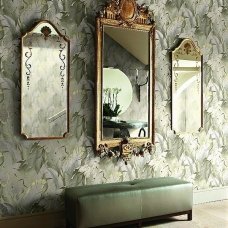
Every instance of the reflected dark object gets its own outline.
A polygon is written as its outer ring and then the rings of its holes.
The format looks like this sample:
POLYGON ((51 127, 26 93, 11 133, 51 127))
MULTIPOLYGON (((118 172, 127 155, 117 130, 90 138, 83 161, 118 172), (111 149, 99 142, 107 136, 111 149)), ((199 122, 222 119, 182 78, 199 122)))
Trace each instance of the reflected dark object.
POLYGON ((137 71, 136 80, 136 85, 138 93, 138 100, 140 103, 141 99, 141 87, 146 85, 148 83, 149 79, 147 76, 146 81, 146 82, 140 84, 139 82, 138 71, 139 70, 135 70, 137 71))
POLYGON ((142 127, 139 132, 138 137, 141 137, 141 133, 143 132, 143 137, 146 137, 146 132, 144 128, 142 127))
POLYGON ((121 138, 128 137, 129 138, 130 137, 130 133, 128 129, 126 128, 119 128, 121 129, 115 130, 114 129, 113 138, 121 138))
POLYGON ((137 121, 116 121, 108 120, 104 119, 103 122, 103 127, 106 128, 110 128, 117 129, 114 131, 113 138, 119 138, 130 137, 130 134, 128 129, 139 129, 138 137, 141 137, 141 132, 143 132, 143 137, 146 137, 146 132, 144 128, 149 126, 147 122, 137 121))

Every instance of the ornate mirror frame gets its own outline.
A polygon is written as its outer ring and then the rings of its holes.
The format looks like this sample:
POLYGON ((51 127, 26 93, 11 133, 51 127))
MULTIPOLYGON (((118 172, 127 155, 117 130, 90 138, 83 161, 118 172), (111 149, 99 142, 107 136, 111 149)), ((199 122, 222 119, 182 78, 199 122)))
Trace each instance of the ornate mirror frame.
POLYGON ((97 66, 96 91, 96 130, 95 143, 97 153, 101 156, 107 155, 110 156, 122 157, 125 161, 129 159, 132 154, 141 155, 146 151, 151 151, 152 145, 154 142, 154 108, 155 68, 155 24, 149 12, 148 8, 143 5, 141 6, 137 5, 136 0, 113 0, 108 2, 101 12, 99 14, 96 20, 96 46, 97 56, 96 62, 97 66), (103 41, 104 26, 110 26, 118 28, 129 29, 140 31, 148 32, 149 52, 149 57, 148 55, 150 69, 149 76, 149 87, 148 92, 149 96, 148 103, 148 115, 149 137, 145 138, 124 138, 102 139, 102 104, 103 62, 103 47, 104 39, 103 41))
POLYGON ((48 139, 60 139, 65 137, 69 131, 69 88, 70 66, 70 40, 59 32, 57 28, 49 20, 42 20, 37 22, 34 26, 21 37, 21 134, 27 139, 33 140, 48 139))
MULTIPOLYGON (((190 133, 200 131, 203 127, 203 57, 199 47, 189 38, 183 38, 185 39, 181 39, 177 46, 172 50, 171 55, 171 70, 172 74, 171 87, 171 96, 172 100, 171 109, 171 128, 174 132, 175 133, 186 132, 190 133), (191 131, 185 130, 187 131, 180 131, 177 126, 177 123, 175 123, 174 118, 175 115, 178 115, 178 111, 175 105, 176 105, 174 99, 174 91, 176 91, 176 87, 178 87, 178 74, 178 68, 182 68, 180 69, 179 70, 181 72, 194 72, 194 71, 201 75, 198 75, 196 81, 197 85, 198 97, 199 98, 197 101, 192 103, 197 103, 198 101, 198 106, 201 110, 198 118, 199 126, 195 127, 196 130, 191 131), (176 66, 176 65, 179 60, 192 61, 198 62, 198 65, 196 67, 192 66, 176 66), (200 68, 197 72, 195 68, 200 68), (175 70, 177 67, 177 71, 175 70)), ((193 94, 191 94, 191 99, 193 99, 193 94)), ((191 106, 192 109, 197 108, 195 107, 191 106)), ((186 123, 187 121, 187 117, 185 121, 186 123)))

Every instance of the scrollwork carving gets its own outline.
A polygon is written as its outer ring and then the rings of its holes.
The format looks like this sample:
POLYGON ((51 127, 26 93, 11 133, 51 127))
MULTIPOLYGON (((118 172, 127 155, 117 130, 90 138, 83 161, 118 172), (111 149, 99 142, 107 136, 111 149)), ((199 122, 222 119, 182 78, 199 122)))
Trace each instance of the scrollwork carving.
POLYGON ((32 49, 33 48, 29 47, 29 51, 25 53, 26 60, 25 62, 25 66, 27 70, 26 75, 27 85, 28 90, 30 86, 31 67, 32 67, 31 63, 29 63, 29 60, 32 56, 32 49))
POLYGON ((185 40, 184 40, 180 46, 176 50, 174 54, 175 59, 181 58, 181 56, 189 56, 190 58, 194 57, 196 60, 200 60, 201 56, 199 59, 200 53, 200 51, 194 44, 191 40, 187 39, 185 40))
POLYGON ((101 158, 106 156, 110 157, 114 157, 118 159, 116 160, 122 159, 125 163, 127 166, 127 162, 130 161, 131 157, 134 156, 144 156, 144 154, 148 152, 150 155, 152 152, 152 144, 149 142, 146 143, 141 146, 137 146, 130 142, 131 141, 127 138, 125 138, 121 141, 120 146, 119 146, 112 148, 107 146, 109 145, 105 144, 100 144, 99 147, 98 153, 101 158))
POLYGON ((62 43, 60 43, 59 46, 60 50, 59 48, 59 57, 62 63, 62 65, 60 65, 60 71, 61 83, 61 87, 64 88, 65 76, 64 72, 65 72, 66 65, 65 60, 66 60, 66 56, 67 55, 63 54, 63 52, 66 46, 66 44, 62 43))
POLYGON ((112 0, 112 1, 108 3, 100 13, 100 16, 109 19, 116 20, 120 20, 121 24, 128 25, 132 25, 133 23, 142 24, 152 24, 153 22, 152 16, 149 11, 147 6, 144 4, 140 6, 137 4, 135 0, 112 0))

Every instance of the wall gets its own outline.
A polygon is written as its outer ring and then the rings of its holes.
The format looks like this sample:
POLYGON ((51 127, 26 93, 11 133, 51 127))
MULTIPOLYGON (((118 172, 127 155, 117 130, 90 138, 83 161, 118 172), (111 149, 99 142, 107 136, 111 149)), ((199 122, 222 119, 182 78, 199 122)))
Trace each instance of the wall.
POLYGON ((150 0, 138 0, 139 4, 146 3, 154 13, 157 25, 156 42, 156 115, 155 119, 156 129, 156 149, 152 155, 147 155, 143 158, 135 158, 126 166, 123 162, 110 159, 102 159, 95 157, 93 152, 94 116, 94 109, 95 55, 95 25, 94 18, 104 1, 82 0, 49 0, 20 0, 14 1, 0 0, 0 125, 0 216, 13 215, 48 210, 58 210, 63 208, 63 193, 65 188, 70 186, 121 181, 137 178, 142 178, 167 175, 185 179, 193 182, 196 190, 228 185, 228 152, 227 148, 228 138, 228 126, 227 122, 228 114, 228 61, 227 57, 228 37, 227 25, 228 21, 228 1, 216 0, 211 1, 185 0, 150 0), (64 33, 68 35, 71 41, 70 115, 70 133, 66 139, 58 140, 29 141, 20 136, 20 59, 19 38, 36 20, 42 18, 49 19, 64 33), (170 129, 170 64, 168 51, 178 37, 190 37, 199 44, 204 56, 204 129, 198 134, 175 135, 170 129))

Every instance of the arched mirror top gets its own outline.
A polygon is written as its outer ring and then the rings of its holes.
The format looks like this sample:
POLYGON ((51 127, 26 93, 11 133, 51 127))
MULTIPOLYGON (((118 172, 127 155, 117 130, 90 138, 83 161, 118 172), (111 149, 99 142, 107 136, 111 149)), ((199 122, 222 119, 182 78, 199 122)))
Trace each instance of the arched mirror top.
POLYGON ((185 60, 190 60, 201 61, 201 52, 199 48, 191 39, 187 38, 188 39, 183 39, 178 47, 172 52, 173 58, 173 60, 180 60, 178 59, 185 60))
POLYGON ((110 0, 99 14, 99 17, 119 21, 119 25, 127 26, 131 26, 135 24, 154 24, 154 22, 152 18, 153 16, 149 10, 144 4, 140 6, 137 4, 135 0, 110 0))

